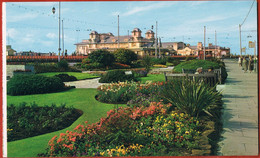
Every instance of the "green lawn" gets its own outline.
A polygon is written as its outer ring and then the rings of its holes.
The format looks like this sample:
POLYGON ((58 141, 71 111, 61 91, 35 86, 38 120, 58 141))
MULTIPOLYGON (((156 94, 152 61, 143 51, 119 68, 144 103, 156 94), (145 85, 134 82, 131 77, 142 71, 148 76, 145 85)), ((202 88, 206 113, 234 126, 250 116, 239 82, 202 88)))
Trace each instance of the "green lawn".
POLYGON ((164 74, 148 74, 147 77, 142 77, 137 79, 140 81, 142 82, 140 83, 145 83, 147 81, 154 81, 152 82, 156 81, 154 82, 159 81, 165 81, 165 79, 164 74))
MULTIPOLYGON (((115 104, 107 104, 96 101, 95 96, 97 93, 97 89, 72 89, 64 92, 44 94, 31 95, 19 96, 7 96, 7 103, 8 105, 12 103, 16 105, 22 102, 32 103, 33 102, 37 103, 39 106, 50 105, 55 102, 57 106, 62 103, 66 103, 66 106, 72 106, 83 111, 83 115, 77 120, 69 127, 65 129, 58 131, 42 135, 11 142, 8 143, 8 157, 36 157, 38 153, 46 152, 44 151, 47 146, 48 142, 54 135, 58 135, 67 131, 68 130, 73 130, 77 125, 85 122, 92 123, 97 122, 101 117, 105 117, 107 111, 114 108, 115 104)), ((127 106, 121 104, 118 106, 127 106)))
POLYGON ((76 72, 51 72, 47 73, 41 73, 38 75, 43 75, 51 77, 59 74, 67 74, 73 76, 75 76, 78 80, 89 79, 98 78, 99 76, 94 75, 86 73, 76 72))

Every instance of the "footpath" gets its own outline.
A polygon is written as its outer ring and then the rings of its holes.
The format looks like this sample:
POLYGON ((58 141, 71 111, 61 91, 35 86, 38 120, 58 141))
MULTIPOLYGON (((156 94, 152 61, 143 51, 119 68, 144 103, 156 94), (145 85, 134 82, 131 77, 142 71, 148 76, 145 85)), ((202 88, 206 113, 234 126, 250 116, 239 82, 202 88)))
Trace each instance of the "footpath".
POLYGON ((258 140, 258 74, 254 72, 250 73, 248 72, 244 73, 235 60, 224 59, 228 73, 228 77, 226 81, 225 85, 219 85, 217 89, 223 89, 223 98, 224 104, 222 120, 223 120, 223 131, 221 140, 218 145, 219 145, 219 151, 218 155, 223 156, 258 155, 259 144, 258 140))

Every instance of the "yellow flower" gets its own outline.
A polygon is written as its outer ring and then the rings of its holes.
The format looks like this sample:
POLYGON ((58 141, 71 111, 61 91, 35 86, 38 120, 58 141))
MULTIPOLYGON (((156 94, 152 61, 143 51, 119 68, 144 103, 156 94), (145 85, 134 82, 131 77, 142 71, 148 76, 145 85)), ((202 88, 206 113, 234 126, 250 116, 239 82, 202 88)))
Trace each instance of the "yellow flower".
POLYGON ((185 134, 189 134, 189 131, 186 131, 185 134))
POLYGON ((105 152, 100 152, 100 155, 103 156, 105 152))

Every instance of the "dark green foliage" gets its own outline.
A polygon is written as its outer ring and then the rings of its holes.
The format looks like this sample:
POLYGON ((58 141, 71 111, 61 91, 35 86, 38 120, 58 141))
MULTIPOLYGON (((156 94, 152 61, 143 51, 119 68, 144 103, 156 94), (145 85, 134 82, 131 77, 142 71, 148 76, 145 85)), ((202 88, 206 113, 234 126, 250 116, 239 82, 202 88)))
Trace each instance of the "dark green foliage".
POLYGON ((127 75, 126 76, 125 71, 121 70, 110 70, 112 71, 108 71, 104 76, 103 75, 99 81, 101 83, 108 83, 122 81, 129 81, 133 80, 136 81, 136 79, 133 74, 127 75))
POLYGON ((53 92, 57 92, 63 90, 65 90, 65 88, 64 84, 60 78, 56 77, 48 77, 40 75, 17 75, 13 77, 7 82, 7 94, 12 95, 21 95, 36 94, 40 94, 53 92))
POLYGON ((185 69, 195 69, 195 70, 200 67, 202 67, 202 69, 209 69, 207 68, 211 66, 215 69, 220 68, 219 64, 215 62, 204 60, 191 60, 189 61, 183 62, 180 64, 176 66, 175 65, 174 71, 177 72, 182 72, 182 68, 185 69))
POLYGON ((82 63, 82 68, 84 68, 88 70, 96 70, 105 69, 105 68, 104 64, 96 62, 93 63, 83 64, 82 63))
POLYGON ((166 65, 166 58, 151 58, 151 61, 153 65, 157 64, 166 65))
POLYGON ((65 109, 65 104, 58 107, 54 104, 50 106, 40 107, 34 103, 29 106, 26 105, 26 103, 21 103, 20 105, 16 106, 12 104, 7 107, 7 128, 9 129, 8 134, 8 141, 12 141, 22 139, 39 135, 55 131, 60 130, 69 126, 79 117, 81 116, 81 112, 71 107, 65 109))
POLYGON ((150 71, 152 64, 152 58, 149 56, 145 56, 142 61, 142 65, 144 66, 147 73, 150 71))
POLYGON ((212 115, 209 113, 209 109, 217 104, 221 98, 221 94, 219 92, 215 91, 215 87, 211 87, 202 81, 191 80, 187 78, 185 79, 186 78, 182 79, 177 79, 166 83, 164 88, 163 89, 161 94, 164 99, 165 100, 173 104, 173 107, 177 107, 180 111, 188 114, 194 117, 198 117, 202 115, 202 113, 207 112, 205 113, 212 115))
POLYGON ((58 64, 60 63, 37 63, 33 64, 34 66, 35 73, 39 73, 52 72, 68 72, 66 71, 75 72, 80 72, 80 71, 76 69, 71 67, 67 67, 66 65, 66 61, 61 60, 62 63, 58 64))
POLYGON ((175 66, 181 63, 180 59, 179 59, 172 57, 168 57, 167 60, 167 62, 174 64, 172 65, 175 66))
POLYGON ((64 82, 75 81, 77 81, 77 78, 75 76, 71 76, 67 74, 59 74, 54 76, 57 77, 61 79, 63 83, 64 82))
POLYGON ((96 63, 94 62, 102 64, 106 67, 111 65, 115 62, 115 58, 114 55, 109 52, 110 51, 104 50, 95 50, 97 51, 92 51, 94 52, 90 53, 89 58, 91 62, 92 63, 96 63))
POLYGON ((114 55, 116 59, 117 62, 124 64, 131 65, 133 61, 136 61, 137 59, 137 53, 136 55, 133 51, 126 49, 117 49, 114 53, 114 55))
POLYGON ((65 60, 59 60, 61 61, 57 63, 58 68, 66 70, 68 70, 69 66, 67 61, 65 60))
POLYGON ((213 67, 213 69, 217 69, 221 68, 221 72, 222 82, 223 84, 226 79, 228 75, 226 71, 225 65, 224 62, 214 59, 210 60, 212 61, 204 60, 192 60, 184 62, 183 62, 180 64, 174 67, 174 71, 177 72, 182 72, 182 68, 185 69, 191 69, 195 70, 200 67, 202 67, 202 69, 206 69, 206 71, 209 67, 213 67))

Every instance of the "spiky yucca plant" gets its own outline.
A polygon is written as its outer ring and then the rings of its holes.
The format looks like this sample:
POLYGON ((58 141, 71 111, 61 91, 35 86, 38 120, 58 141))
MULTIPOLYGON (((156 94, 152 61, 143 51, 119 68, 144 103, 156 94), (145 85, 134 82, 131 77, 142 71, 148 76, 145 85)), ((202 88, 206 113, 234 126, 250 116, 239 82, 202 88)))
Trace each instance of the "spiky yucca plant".
POLYGON ((180 111, 184 112, 194 117, 198 117, 204 112, 210 115, 211 115, 208 110, 213 106, 216 105, 221 97, 221 93, 216 91, 216 87, 211 87, 202 80, 199 80, 184 78, 180 79, 177 79, 166 83, 165 86, 162 91, 162 97, 169 102, 173 104, 173 107, 177 107, 180 111))

